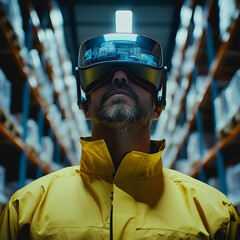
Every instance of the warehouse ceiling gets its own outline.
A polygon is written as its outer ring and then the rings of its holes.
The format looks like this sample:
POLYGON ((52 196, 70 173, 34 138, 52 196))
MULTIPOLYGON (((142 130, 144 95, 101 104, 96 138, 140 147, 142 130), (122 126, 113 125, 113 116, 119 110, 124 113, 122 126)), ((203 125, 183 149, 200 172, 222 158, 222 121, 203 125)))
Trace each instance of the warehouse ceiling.
POLYGON ((164 63, 170 68, 171 58, 174 46, 176 32, 179 25, 179 13, 182 3, 180 0, 142 0, 134 1, 129 0, 115 1, 105 0, 101 1, 93 0, 84 1, 78 0, 58 0, 60 8, 62 12, 64 21, 64 26, 66 37, 66 41, 70 56, 73 66, 76 66, 77 62, 77 57, 79 45, 85 40, 93 36, 108 33, 115 32, 115 10, 132 10, 133 14, 133 33, 143 34, 158 40, 162 45, 164 53, 164 63))

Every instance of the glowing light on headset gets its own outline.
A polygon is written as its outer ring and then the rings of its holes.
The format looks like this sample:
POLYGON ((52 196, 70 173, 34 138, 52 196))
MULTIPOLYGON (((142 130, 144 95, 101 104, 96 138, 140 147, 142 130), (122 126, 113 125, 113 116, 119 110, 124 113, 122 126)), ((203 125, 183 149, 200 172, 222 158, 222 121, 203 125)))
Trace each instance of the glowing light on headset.
POLYGON ((127 41, 136 42, 137 38, 138 35, 132 34, 105 34, 104 37, 105 41, 127 41))
POLYGON ((133 14, 131 10, 118 10, 115 12, 116 26, 116 32, 119 33, 132 33, 132 18, 133 14))

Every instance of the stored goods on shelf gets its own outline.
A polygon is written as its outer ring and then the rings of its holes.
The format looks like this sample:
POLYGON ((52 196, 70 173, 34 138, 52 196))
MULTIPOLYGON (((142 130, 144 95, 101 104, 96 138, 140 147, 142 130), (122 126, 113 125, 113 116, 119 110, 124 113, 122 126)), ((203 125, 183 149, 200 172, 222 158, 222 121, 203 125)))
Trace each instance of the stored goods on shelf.
POLYGON ((171 168, 174 163, 174 162, 176 159, 177 154, 179 150, 180 145, 184 138, 186 137, 187 131, 186 125, 183 126, 179 125, 178 124, 173 133, 166 132, 166 133, 164 137, 166 140, 166 144, 167 142, 166 148, 163 153, 162 156, 163 159, 165 159, 163 163, 165 167, 167 167, 171 168))
POLYGON ((54 152, 54 144, 52 139, 48 136, 43 136, 41 140, 42 145, 41 143, 40 161, 43 163, 49 165, 47 166, 51 166, 53 162, 54 152))
POLYGON ((227 41, 229 37, 228 28, 230 27, 232 19, 234 18, 237 11, 237 5, 238 1, 236 0, 220 0, 218 1, 219 11, 219 24, 220 34, 223 41, 227 41))
POLYGON ((71 147, 71 137, 69 129, 69 120, 67 119, 63 119, 61 114, 57 106, 58 105, 53 104, 51 106, 50 104, 49 110, 47 114, 47 117, 52 124, 52 128, 53 128, 56 134, 57 138, 60 142, 63 147, 64 147, 65 151, 68 151, 70 154, 72 150, 71 147))
POLYGON ((186 96, 186 117, 188 120, 193 118, 194 115, 198 105, 197 98, 197 89, 195 85, 196 84, 192 84, 189 91, 188 92, 186 96))
MULTIPOLYGON (((4 167, 0 165, 0 205, 3 204, 3 205, 7 203, 8 201, 8 199, 5 194, 5 187, 6 175, 6 171, 4 167)), ((0 209, 0 214, 1 212, 1 207, 0 209)))
POLYGON ((227 168, 226 171, 226 178, 228 194, 227 193, 228 197, 233 204, 233 205, 238 206, 240 205, 240 183, 240 163, 239 163, 235 165, 227 168))
POLYGON ((226 99, 228 103, 229 108, 228 109, 229 118, 234 122, 238 122, 240 119, 240 101, 239 99, 240 93, 240 70, 238 70, 234 75, 231 80, 228 86, 225 91, 226 99), (239 100, 239 101, 233 101, 235 100, 233 99, 239 100))
POLYGON ((187 90, 189 86, 189 79, 185 77, 183 77, 179 86, 175 92, 174 97, 171 108, 171 115, 174 116, 178 115, 181 109, 181 105, 186 95, 187 90))
POLYGON ((221 188, 220 187, 219 180, 217 177, 211 177, 207 180, 207 184, 208 184, 213 187, 217 189, 221 188))
POLYGON ((25 34, 23 30, 23 22, 20 9, 18 2, 18 0, 0 0, 0 7, 2 11, 4 11, 7 16, 6 16, 11 24, 13 29, 17 36, 17 39, 20 44, 23 48, 25 40, 25 34))
POLYGON ((35 78, 37 82, 37 84, 35 87, 37 90, 41 98, 41 100, 44 104, 45 106, 49 106, 49 105, 54 103, 54 90, 49 78, 44 70, 41 62, 40 57, 37 50, 35 49, 33 49, 29 51, 29 55, 30 73, 30 77, 28 78, 35 78))
POLYGON ((58 130, 58 135, 59 137, 62 141, 67 150, 70 151, 71 149, 71 141, 69 125, 69 121, 67 119, 63 119, 61 122, 60 126, 58 130))
POLYGON ((11 88, 11 84, 10 82, 5 75, 1 68, 0 69, 0 108, 2 108, 8 113, 10 113, 11 99, 11 93, 12 89, 11 88))
POLYGON ((182 7, 180 13, 181 25, 184 27, 188 27, 190 23, 192 17, 193 11, 190 5, 191 5, 191 1, 186 2, 188 1, 186 1, 184 5, 182 7))
POLYGON ((240 93, 240 70, 238 70, 234 75, 231 80, 228 86, 218 95, 214 101, 215 112, 216 124, 216 131, 218 136, 221 137, 229 133, 232 129, 235 123, 239 121, 240 119, 240 101, 238 101, 240 93))
POLYGON ((187 174, 191 171, 192 167, 190 162, 189 159, 178 159, 175 163, 175 168, 176 170, 181 172, 187 174))
POLYGON ((203 8, 199 5, 198 4, 195 8, 193 19, 194 25, 193 35, 194 39, 197 39, 202 37, 204 25, 204 12, 203 8))
POLYGON ((3 124, 4 128, 6 128, 9 133, 10 133, 12 137, 22 138, 23 133, 23 129, 16 118, 16 115, 10 114, 12 113, 7 113, 4 109, 0 107, 0 123, 3 124))
POLYGON ((215 141, 215 137, 213 133, 203 133, 202 137, 204 138, 202 140, 199 132, 192 132, 189 136, 187 146, 187 156, 190 162, 191 168, 195 168, 195 167, 205 154, 207 152, 214 146, 215 141))
POLYGON ((196 77, 196 83, 192 83, 191 87, 186 96, 186 116, 187 120, 191 120, 196 113, 197 108, 202 99, 204 94, 206 91, 206 76, 201 76, 201 75, 196 77))
POLYGON ((37 122, 32 119, 28 119, 27 122, 27 133, 26 144, 28 148, 28 150, 32 152, 36 155, 38 156, 40 152, 41 148, 41 146, 39 142, 39 128, 37 122))
MULTIPOLYGON (((171 168, 171 167, 174 162, 176 158, 176 156, 178 152, 178 147, 174 146, 176 145, 168 145, 169 147, 165 149, 162 155, 163 162, 163 166, 167 168, 171 168)), ((169 144, 169 141, 167 140, 165 141, 169 144)))

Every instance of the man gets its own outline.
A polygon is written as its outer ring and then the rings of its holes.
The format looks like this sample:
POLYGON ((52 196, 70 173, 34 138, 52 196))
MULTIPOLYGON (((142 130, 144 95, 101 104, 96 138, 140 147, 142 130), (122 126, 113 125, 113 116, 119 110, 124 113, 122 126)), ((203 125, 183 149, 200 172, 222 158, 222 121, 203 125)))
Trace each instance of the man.
POLYGON ((157 119, 165 105, 165 69, 162 64, 162 54, 160 44, 146 37, 132 34, 111 34, 94 38, 87 41, 81 46, 78 72, 80 76, 78 80, 79 107, 84 110, 86 117, 93 120, 92 138, 81 138, 82 150, 80 166, 69 167, 41 178, 21 189, 14 194, 5 209, 0 221, 0 238, 5 240, 12 239, 128 239, 239 239, 239 218, 230 202, 222 193, 203 183, 173 170, 162 168, 161 155, 165 146, 165 141, 150 141, 150 129, 152 120, 157 119), (81 87, 87 95, 87 99, 81 98, 81 87), (162 97, 158 98, 158 92, 162 88, 162 97))

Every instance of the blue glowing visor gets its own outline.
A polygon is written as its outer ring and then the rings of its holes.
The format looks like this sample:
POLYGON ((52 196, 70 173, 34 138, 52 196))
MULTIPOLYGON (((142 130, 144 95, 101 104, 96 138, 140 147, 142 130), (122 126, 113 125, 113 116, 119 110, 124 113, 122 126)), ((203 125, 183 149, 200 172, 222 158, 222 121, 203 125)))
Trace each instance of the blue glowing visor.
POLYGON ((162 47, 158 42, 148 37, 135 34, 121 33, 114 33, 95 37, 86 41, 80 46, 78 64, 79 75, 82 89, 86 94, 90 94, 95 89, 104 84, 105 84, 105 80, 109 74, 118 69, 124 69, 135 79, 137 79, 138 83, 144 87, 158 91, 161 85, 161 70, 163 67, 162 47))
POLYGON ((82 44, 81 49, 79 61, 79 66, 82 67, 89 66, 94 64, 106 62, 111 61, 125 61, 139 63, 147 65, 154 67, 162 67, 162 54, 161 47, 158 43, 153 40, 149 38, 138 35, 132 34, 108 34, 102 36, 96 37, 89 40, 82 44))

